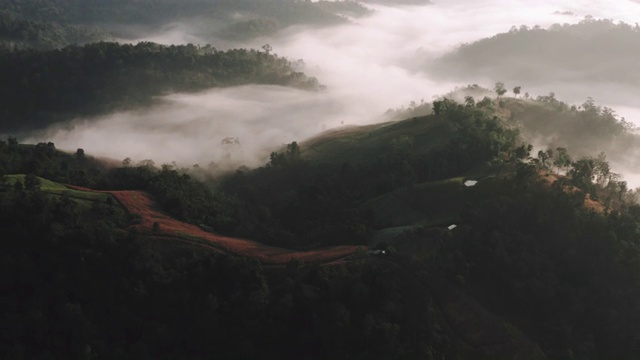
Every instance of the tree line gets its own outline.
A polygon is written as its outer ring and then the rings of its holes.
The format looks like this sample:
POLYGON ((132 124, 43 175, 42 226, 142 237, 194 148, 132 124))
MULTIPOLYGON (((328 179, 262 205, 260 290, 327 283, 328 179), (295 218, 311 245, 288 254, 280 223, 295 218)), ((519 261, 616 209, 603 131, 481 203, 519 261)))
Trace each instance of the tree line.
POLYGON ((317 89, 319 85, 316 79, 294 70, 286 59, 261 51, 242 49, 220 51, 210 46, 201 47, 196 45, 166 46, 144 41, 135 45, 101 42, 82 46, 73 46, 51 51, 22 50, 0 52, 0 74, 4 80, 0 86, 2 105, 0 112, 0 130, 7 132, 18 129, 22 130, 43 128, 52 123, 80 115, 98 114, 114 110, 148 104, 153 97, 172 91, 195 91, 213 87, 240 85, 249 83, 286 85, 307 89, 317 89))

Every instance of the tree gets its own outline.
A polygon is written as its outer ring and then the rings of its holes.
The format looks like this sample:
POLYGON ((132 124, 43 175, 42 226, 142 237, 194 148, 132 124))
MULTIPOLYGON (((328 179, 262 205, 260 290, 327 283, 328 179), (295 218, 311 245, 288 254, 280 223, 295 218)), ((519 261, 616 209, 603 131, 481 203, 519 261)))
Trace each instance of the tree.
POLYGON ((538 152, 538 157, 540 166, 544 169, 548 169, 548 166, 547 161, 550 159, 548 153, 542 150, 541 150, 539 151, 538 152))
POLYGON ((268 164, 268 165, 273 167, 284 166, 286 163, 285 153, 274 152, 276 151, 270 153, 270 160, 268 164))
POLYGON ((491 110, 493 103, 491 99, 489 97, 485 96, 482 100, 476 103, 476 107, 479 108, 484 108, 490 110, 491 110))
POLYGON ((518 97, 518 96, 521 92, 521 86, 516 86, 515 88, 514 86, 513 92, 516 98, 518 97))
POLYGON ((155 163, 153 160, 149 159, 144 159, 146 160, 142 160, 138 165, 140 167, 150 169, 154 169, 155 167, 155 163))
POLYGON ((442 100, 438 100, 433 102, 432 106, 434 114, 437 115, 441 115, 446 114, 449 110, 454 109, 455 109, 458 104, 456 104, 456 102, 452 100, 447 98, 443 98, 442 100))
POLYGON ((299 159, 300 155, 300 150, 299 146, 296 141, 293 141, 293 142, 287 145, 287 157, 288 157, 290 161, 295 161, 299 159))
POLYGON ((85 153, 83 149, 82 148, 78 148, 75 154, 77 160, 84 160, 85 158, 85 153))
POLYGON ((526 145, 522 145, 514 150, 513 156, 514 155, 516 159, 522 160, 527 158, 528 157, 529 157, 531 150, 532 152, 533 146, 530 144, 526 145))
POLYGON ((494 90, 498 96, 498 98, 499 98, 507 92, 504 83, 500 82, 496 82, 495 87, 494 85, 494 90))
POLYGON ((268 44, 263 45, 262 48, 267 54, 268 55, 272 51, 272 47, 271 45, 267 43, 268 44))
POLYGON ((470 107, 475 107, 476 104, 474 99, 473 96, 465 96, 465 106, 470 107))
POLYGON ((595 165, 595 160, 588 158, 584 158, 579 160, 572 164, 572 168, 569 173, 571 176, 571 180, 574 185, 586 191, 592 192, 593 188, 593 184, 592 183, 594 175, 595 165))
POLYGON ((566 148, 561 147, 557 147, 556 150, 555 155, 553 158, 553 162, 556 167, 557 167, 558 171, 571 165, 572 161, 570 156, 568 153, 566 148))
POLYGON ((627 193, 628 189, 627 182, 625 181, 620 181, 619 184, 619 200, 622 201, 624 196, 627 193))
POLYGON ((594 173, 595 179, 598 184, 602 186, 607 181, 610 171, 610 165, 606 160, 606 156, 604 152, 601 152, 595 160, 594 158, 594 173))
POLYGON ((272 152, 270 155, 270 161, 267 165, 274 167, 283 167, 299 162, 300 158, 300 148, 296 141, 286 145, 286 152, 282 153, 276 152, 272 152))
POLYGON ((609 193, 607 198, 605 202, 605 206, 609 207, 613 198, 614 195, 618 193, 620 186, 620 180, 619 182, 620 176, 621 175, 611 172, 608 175, 607 180, 607 184, 605 188, 609 193))

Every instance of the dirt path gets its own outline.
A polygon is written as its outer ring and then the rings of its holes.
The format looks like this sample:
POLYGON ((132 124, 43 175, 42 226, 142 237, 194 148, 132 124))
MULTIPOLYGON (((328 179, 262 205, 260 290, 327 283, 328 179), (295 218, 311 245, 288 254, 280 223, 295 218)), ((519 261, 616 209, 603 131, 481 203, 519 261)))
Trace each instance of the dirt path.
MULTIPOLYGON (((339 246, 306 251, 297 251, 269 246, 250 240, 223 236, 205 231, 194 225, 177 220, 163 213, 149 195, 143 191, 97 191, 111 194, 132 214, 141 215, 140 224, 131 225, 141 233, 148 235, 158 235, 175 237, 179 241, 202 246, 233 254, 255 258, 266 264, 285 264, 294 259, 311 263, 327 263, 337 261, 367 248, 360 246, 339 246), (153 233, 153 225, 157 222, 159 226, 157 233, 153 233)), ((85 191, 95 191, 91 189, 68 185, 67 186, 73 189, 85 191)))

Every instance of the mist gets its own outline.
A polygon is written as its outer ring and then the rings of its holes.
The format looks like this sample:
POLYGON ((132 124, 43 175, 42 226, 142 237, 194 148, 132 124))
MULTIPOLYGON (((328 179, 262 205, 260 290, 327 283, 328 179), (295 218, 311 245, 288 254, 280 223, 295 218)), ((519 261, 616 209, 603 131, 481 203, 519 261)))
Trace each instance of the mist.
POLYGON ((468 79, 450 80, 424 70, 424 65, 463 44, 508 31, 514 25, 547 27, 555 23, 577 23, 587 15, 632 23, 640 16, 640 4, 629 0, 567 1, 458 0, 454 1, 434 1, 430 4, 414 6, 392 6, 366 4, 376 11, 370 16, 353 20, 350 24, 322 28, 295 26, 279 32, 275 35, 242 42, 235 42, 211 36, 196 23, 169 23, 158 32, 120 40, 129 42, 150 41, 166 44, 190 43, 211 44, 221 50, 239 47, 259 48, 268 42, 277 54, 293 61, 303 58, 305 65, 300 70, 319 79, 326 87, 325 91, 311 92, 275 86, 247 86, 209 90, 195 94, 173 94, 161 98, 161 105, 139 111, 115 113, 95 119, 75 119, 70 127, 50 129, 28 141, 52 141, 61 149, 74 150, 79 147, 91 154, 118 159, 129 157, 136 161, 152 159, 157 163, 175 162, 185 166, 219 161, 222 151, 220 141, 227 136, 238 137, 243 147, 246 166, 264 165, 270 151, 282 144, 299 141, 331 128, 385 121, 384 111, 423 99, 427 101, 456 87, 474 83, 491 88, 494 81, 503 81, 509 86, 520 85, 533 95, 555 92, 558 99, 579 105, 590 95, 600 104, 612 107, 628 120, 640 122, 640 109, 632 104, 633 97, 614 95, 620 93, 629 94, 621 84, 552 83, 543 86, 512 82, 509 78, 491 79, 469 73, 468 79))
POLYGON ((228 136, 240 139, 244 155, 243 164, 250 166, 258 166, 268 159, 269 151, 276 150, 283 144, 310 136, 326 129, 323 123, 330 116, 336 121, 349 121, 349 113, 344 111, 340 103, 319 93, 278 86, 260 85, 215 89, 195 94, 173 94, 162 98, 162 104, 147 110, 120 112, 90 120, 76 120, 71 131, 64 126, 49 129, 44 137, 53 138, 57 147, 64 148, 82 147, 94 154, 119 159, 128 157, 137 161, 148 159, 163 163, 176 162, 183 165, 206 164, 220 161, 226 153, 220 141, 228 136))

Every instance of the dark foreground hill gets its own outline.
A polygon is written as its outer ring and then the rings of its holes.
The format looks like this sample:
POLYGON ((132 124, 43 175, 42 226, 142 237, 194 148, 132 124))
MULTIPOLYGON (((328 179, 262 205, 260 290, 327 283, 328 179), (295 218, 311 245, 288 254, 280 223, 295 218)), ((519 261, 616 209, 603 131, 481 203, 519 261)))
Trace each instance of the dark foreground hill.
MULTIPOLYGON (((321 265, 295 260, 279 266, 264 266, 252 258, 233 256, 183 242, 160 242, 128 226, 132 220, 114 201, 79 202, 67 195, 48 196, 35 176, 26 175, 23 183, 0 187, 1 261, 0 282, 11 290, 3 293, 1 348, 8 358, 183 358, 436 359, 636 359, 640 353, 640 232, 640 207, 619 179, 606 175, 605 158, 572 158, 565 148, 546 149, 536 156, 518 134, 522 127, 510 119, 507 103, 488 101, 457 103, 442 98, 433 103, 434 115, 397 122, 336 132, 272 153, 270 162, 262 168, 237 172, 207 185, 169 165, 157 170, 149 166, 108 167, 80 151, 68 155, 55 150, 54 144, 20 145, 14 139, 0 143, 0 160, 5 173, 31 173, 59 181, 109 190, 136 189, 149 191, 165 211, 182 220, 207 229, 294 248, 310 248, 331 244, 373 244, 374 250, 351 260, 321 265)), ((552 109, 543 102, 532 104, 552 109)))

